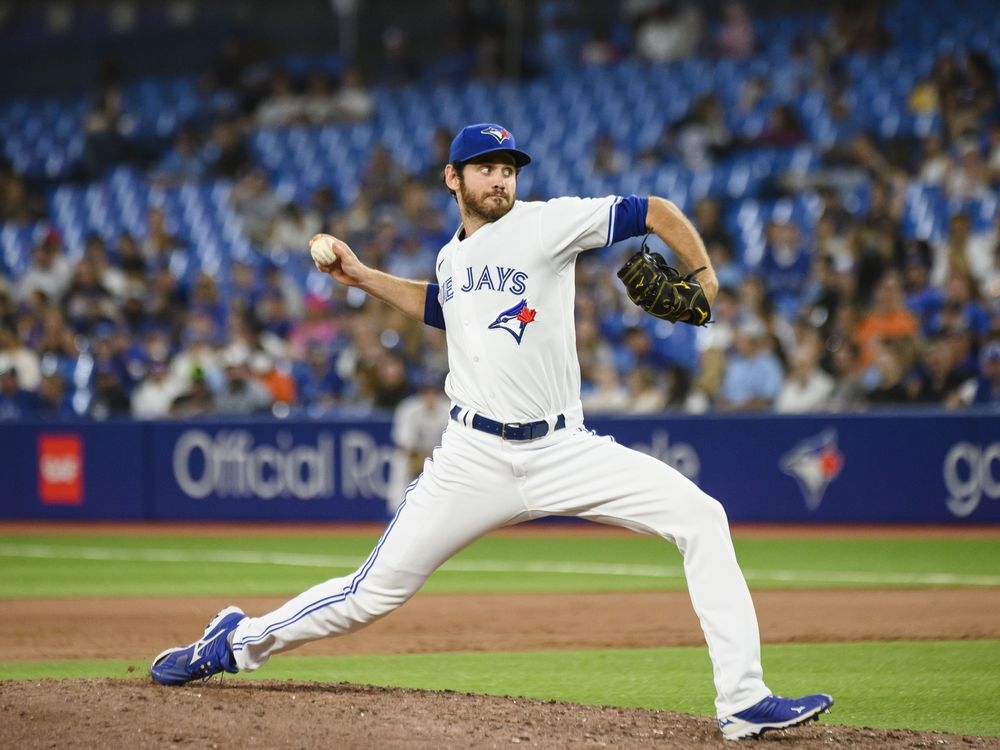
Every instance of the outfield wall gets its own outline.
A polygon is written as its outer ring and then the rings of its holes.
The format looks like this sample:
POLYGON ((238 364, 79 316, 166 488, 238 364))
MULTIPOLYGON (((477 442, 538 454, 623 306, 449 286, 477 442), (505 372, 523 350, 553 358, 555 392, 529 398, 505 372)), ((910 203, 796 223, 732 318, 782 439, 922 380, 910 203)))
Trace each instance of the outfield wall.
MULTIPOLYGON (((378 521, 386 519, 396 463, 387 418, 362 421, 248 421, 21 423, 0 425, 0 519, 378 521)), ((1000 523, 1000 414, 923 412, 816 416, 682 416, 590 419, 588 427, 668 462, 724 503, 733 522, 1000 523)))

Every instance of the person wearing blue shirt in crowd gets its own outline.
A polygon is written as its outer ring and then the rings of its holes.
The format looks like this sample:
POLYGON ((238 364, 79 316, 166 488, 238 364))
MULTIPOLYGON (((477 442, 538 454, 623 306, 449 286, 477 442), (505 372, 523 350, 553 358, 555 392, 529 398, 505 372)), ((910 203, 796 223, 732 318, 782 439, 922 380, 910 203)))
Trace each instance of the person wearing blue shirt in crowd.
POLYGON ((783 371, 780 361, 770 348, 769 335, 762 322, 752 319, 741 324, 735 331, 735 347, 725 367, 720 391, 719 408, 725 411, 740 411, 761 410, 770 409, 781 390, 783 380, 783 371))
POLYGON ((0 421, 11 421, 34 417, 37 398, 35 392, 22 389, 18 383, 17 372, 15 368, 7 364, 0 364, 0 421))

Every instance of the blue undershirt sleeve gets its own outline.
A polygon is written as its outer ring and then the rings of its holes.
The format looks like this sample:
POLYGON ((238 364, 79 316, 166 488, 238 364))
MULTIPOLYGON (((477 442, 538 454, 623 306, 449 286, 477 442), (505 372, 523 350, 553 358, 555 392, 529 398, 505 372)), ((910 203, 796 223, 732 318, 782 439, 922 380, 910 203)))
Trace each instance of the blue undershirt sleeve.
POLYGON ((648 198, 643 198, 633 195, 619 199, 612 210, 611 225, 611 240, 609 244, 613 244, 621 240, 646 234, 648 230, 646 226, 646 222, 648 207, 648 198))
POLYGON ((439 285, 434 283, 429 283, 427 288, 425 300, 424 320, 425 324, 444 330, 446 327, 442 308, 438 299, 439 291, 439 285))

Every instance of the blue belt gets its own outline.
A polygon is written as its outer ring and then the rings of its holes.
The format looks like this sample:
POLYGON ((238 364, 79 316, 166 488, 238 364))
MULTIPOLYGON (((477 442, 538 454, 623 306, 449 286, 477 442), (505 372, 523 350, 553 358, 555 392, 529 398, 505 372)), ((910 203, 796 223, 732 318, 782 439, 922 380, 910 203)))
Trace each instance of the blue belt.
MULTIPOLYGON (((500 437, 505 440, 518 441, 527 441, 543 437, 549 432, 549 423, 544 420, 526 423, 504 423, 476 414, 472 416, 471 428, 500 437)), ((564 414, 558 414, 553 430, 565 429, 566 423, 564 414)), ((455 405, 450 412, 452 420, 469 423, 458 419, 463 407, 455 405)))

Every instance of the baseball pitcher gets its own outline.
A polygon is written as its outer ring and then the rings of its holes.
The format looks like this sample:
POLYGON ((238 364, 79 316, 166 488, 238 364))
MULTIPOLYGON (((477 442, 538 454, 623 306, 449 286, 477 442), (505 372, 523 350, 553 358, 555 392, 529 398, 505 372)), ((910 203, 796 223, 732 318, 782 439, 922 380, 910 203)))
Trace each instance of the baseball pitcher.
POLYGON ((442 178, 458 204, 461 224, 436 258, 436 278, 433 282, 402 279, 370 267, 344 242, 327 234, 314 237, 310 248, 317 267, 340 283, 357 288, 421 321, 446 330, 449 360, 445 391, 451 402, 450 421, 421 475, 406 488, 400 507, 369 557, 354 573, 320 583, 274 611, 252 618, 233 606, 219 612, 196 643, 163 651, 150 667, 153 680, 173 686, 219 673, 257 670, 273 656, 319 638, 349 634, 393 611, 417 592, 433 571, 458 551, 493 529, 547 516, 574 516, 663 538, 680 548, 692 604, 701 622, 713 666, 719 727, 726 739, 739 739, 805 722, 830 709, 834 699, 823 693, 792 699, 774 695, 763 680, 758 627, 753 603, 735 554, 723 506, 670 466, 586 429, 581 404, 574 317, 574 267, 580 253, 652 232, 675 252, 680 271, 643 246, 618 272, 630 299, 650 314, 675 323, 708 324, 718 283, 699 234, 674 203, 659 197, 566 197, 530 203, 516 200, 518 172, 532 162, 509 130, 492 122, 465 126, 453 140, 442 178))

